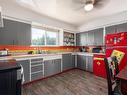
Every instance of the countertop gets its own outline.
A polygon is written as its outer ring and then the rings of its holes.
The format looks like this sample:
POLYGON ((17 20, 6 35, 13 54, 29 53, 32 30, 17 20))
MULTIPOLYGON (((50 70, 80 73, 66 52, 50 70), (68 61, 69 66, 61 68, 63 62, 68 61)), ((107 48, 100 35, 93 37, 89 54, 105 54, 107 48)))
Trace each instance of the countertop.
POLYGON ((53 58, 62 57, 62 54, 66 54, 71 53, 73 55, 81 55, 94 56, 94 54, 99 55, 106 55, 103 53, 95 53, 81 52, 61 52, 59 53, 45 54, 32 54, 20 55, 12 56, 0 57, 0 60, 6 60, 10 59, 23 60, 33 59, 38 58, 42 58, 47 59, 47 57, 50 58, 48 57, 53 58))
POLYGON ((7 72, 13 70, 21 69, 20 65, 16 64, 17 63, 5 62, 0 62, 0 73, 3 72, 7 72))
POLYGON ((103 53, 95 53, 83 52, 75 52, 71 54, 74 54, 81 55, 79 54, 84 55, 82 54, 89 55, 93 55, 91 56, 96 55, 106 55, 103 53))

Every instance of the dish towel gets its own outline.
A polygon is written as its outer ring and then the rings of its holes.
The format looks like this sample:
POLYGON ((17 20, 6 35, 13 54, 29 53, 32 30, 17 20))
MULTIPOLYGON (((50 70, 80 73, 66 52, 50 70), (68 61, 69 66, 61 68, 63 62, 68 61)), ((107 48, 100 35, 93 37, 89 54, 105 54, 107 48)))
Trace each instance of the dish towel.
POLYGON ((23 67, 20 63, 21 68, 21 72, 22 84, 23 84, 25 80, 24 75, 23 67))

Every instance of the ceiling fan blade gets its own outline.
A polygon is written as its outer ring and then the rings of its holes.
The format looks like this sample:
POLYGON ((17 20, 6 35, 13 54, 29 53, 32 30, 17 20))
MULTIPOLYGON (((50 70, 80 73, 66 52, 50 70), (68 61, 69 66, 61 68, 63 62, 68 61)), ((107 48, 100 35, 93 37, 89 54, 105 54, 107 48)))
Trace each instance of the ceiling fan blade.
POLYGON ((104 2, 106 0, 94 0, 94 5, 98 3, 104 2))
POLYGON ((100 8, 104 7, 104 4, 100 3, 98 3, 93 6, 96 8, 100 8))
POLYGON ((105 6, 109 0, 95 0, 94 5, 95 8, 101 8, 105 6))
POLYGON ((71 0, 75 3, 80 4, 85 4, 85 0, 71 0))

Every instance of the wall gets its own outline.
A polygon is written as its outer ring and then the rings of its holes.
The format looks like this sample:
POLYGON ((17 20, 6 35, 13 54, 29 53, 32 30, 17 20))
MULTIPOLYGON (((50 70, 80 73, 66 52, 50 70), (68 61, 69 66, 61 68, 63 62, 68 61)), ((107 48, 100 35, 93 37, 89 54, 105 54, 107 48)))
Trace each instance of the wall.
POLYGON ((12 0, 0 0, 0 6, 2 6, 2 11, 4 12, 2 12, 5 17, 11 17, 20 19, 28 22, 31 23, 31 21, 40 23, 45 24, 51 26, 57 27, 68 30, 72 31, 76 31, 77 27, 74 26, 70 24, 60 21, 59 21, 55 19, 50 18, 46 16, 40 14, 24 8, 18 5, 11 1, 14 1, 12 0))
POLYGON ((127 22, 127 11, 122 11, 124 12, 119 13, 104 17, 95 19, 85 22, 85 24, 84 24, 79 27, 78 28, 79 31, 81 32, 91 30, 102 27, 107 26, 118 24, 122 23, 127 22))

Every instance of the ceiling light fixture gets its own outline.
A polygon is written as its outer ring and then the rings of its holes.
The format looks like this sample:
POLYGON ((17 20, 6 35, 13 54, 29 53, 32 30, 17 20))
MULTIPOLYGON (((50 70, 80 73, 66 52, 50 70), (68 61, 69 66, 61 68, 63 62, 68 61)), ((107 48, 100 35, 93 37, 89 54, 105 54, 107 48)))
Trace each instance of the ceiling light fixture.
POLYGON ((92 0, 91 1, 87 1, 84 7, 84 10, 87 11, 91 11, 93 8, 94 7, 93 4, 92 0))

